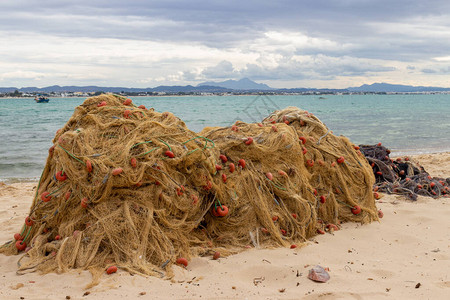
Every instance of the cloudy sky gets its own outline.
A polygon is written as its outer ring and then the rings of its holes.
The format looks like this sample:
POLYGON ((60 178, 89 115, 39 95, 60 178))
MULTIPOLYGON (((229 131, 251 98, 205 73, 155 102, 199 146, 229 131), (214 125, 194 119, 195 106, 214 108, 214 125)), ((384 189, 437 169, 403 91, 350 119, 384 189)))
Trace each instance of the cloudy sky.
POLYGON ((73 1, 51 0, 0 1, 0 87, 6 86, 91 85, 134 87, 154 87, 160 85, 195 85, 204 81, 220 81, 247 77, 255 81, 277 87, 343 88, 381 82, 415 85, 450 87, 450 1, 446 0, 283 0, 275 1, 231 0, 187 1, 165 0, 81 0, 73 1))

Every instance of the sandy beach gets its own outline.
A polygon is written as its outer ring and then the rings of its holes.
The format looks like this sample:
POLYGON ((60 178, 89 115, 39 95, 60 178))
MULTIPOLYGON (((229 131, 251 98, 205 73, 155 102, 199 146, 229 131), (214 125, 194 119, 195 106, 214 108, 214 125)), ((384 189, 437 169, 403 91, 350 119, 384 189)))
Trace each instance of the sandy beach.
MULTIPOLYGON (((239 254, 214 260, 210 257, 194 258, 186 269, 174 266, 176 275, 173 280, 165 280, 153 277, 132 276, 121 269, 115 274, 103 276, 99 285, 87 290, 85 286, 91 282, 91 276, 88 271, 74 270, 67 273, 42 275, 35 273, 16 275, 17 261, 21 257, 0 255, 0 299, 120 299, 125 297, 129 299, 446 299, 450 293, 450 213, 449 198, 434 199, 420 196, 417 202, 409 201, 399 195, 384 195, 377 203, 377 207, 383 211, 384 215, 380 222, 363 225, 352 223, 343 224, 341 230, 317 236, 298 248, 259 249, 251 248, 239 254), (325 283, 316 283, 307 278, 308 270, 316 265, 329 268, 330 280, 325 283)), ((0 184, 0 243, 7 242, 18 231, 29 209, 37 183, 16 183, 10 185, 0 184)), ((412 158, 420 163, 433 176, 450 177, 450 153, 416 155, 412 158)))

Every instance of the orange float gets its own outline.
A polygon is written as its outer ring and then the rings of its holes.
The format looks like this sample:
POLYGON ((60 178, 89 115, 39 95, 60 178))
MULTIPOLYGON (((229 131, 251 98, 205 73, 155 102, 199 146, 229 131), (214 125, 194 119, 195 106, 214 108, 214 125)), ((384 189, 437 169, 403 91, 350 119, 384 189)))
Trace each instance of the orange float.
POLYGON ((106 272, 108 275, 111 274, 116 273, 118 269, 116 266, 111 266, 107 268, 106 272))
POLYGON ((92 165, 90 161, 91 160, 86 160, 85 165, 86 165, 86 169, 88 173, 92 172, 92 165))
POLYGON ((229 210, 227 206, 223 205, 222 206, 218 206, 216 210, 217 210, 217 212, 218 216, 223 217, 224 217, 228 214, 229 210))
POLYGON ((170 158, 174 158, 175 156, 173 152, 169 150, 165 151, 164 155, 170 158))
POLYGON ((189 266, 188 265, 188 262, 186 258, 182 257, 181 257, 177 259, 176 262, 177 264, 182 265, 185 267, 189 266))
POLYGON ((113 169, 112 174, 113 175, 115 176, 121 174, 123 171, 123 169, 119 167, 120 168, 117 168, 113 169))
POLYGON ((222 154, 220 155, 219 156, 219 157, 222 162, 222 163, 226 163, 228 160, 226 156, 222 154))

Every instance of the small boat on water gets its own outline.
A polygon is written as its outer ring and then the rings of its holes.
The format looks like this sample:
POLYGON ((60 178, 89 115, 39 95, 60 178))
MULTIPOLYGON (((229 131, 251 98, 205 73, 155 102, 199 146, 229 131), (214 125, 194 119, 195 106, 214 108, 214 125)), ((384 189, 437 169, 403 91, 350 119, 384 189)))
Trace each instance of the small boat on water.
POLYGON ((49 98, 42 96, 36 96, 34 100, 38 103, 47 103, 49 102, 49 98))

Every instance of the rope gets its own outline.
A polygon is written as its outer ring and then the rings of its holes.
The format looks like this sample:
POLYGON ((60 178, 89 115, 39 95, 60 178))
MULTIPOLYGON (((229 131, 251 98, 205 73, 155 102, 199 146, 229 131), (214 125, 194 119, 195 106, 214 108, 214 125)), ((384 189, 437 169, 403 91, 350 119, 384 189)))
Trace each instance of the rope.
POLYGON ((60 145, 57 145, 62 149, 70 156, 83 164, 86 165, 86 163, 75 156, 65 149, 60 145))
POLYGON ((212 147, 208 148, 211 149, 215 147, 215 144, 212 140, 202 136, 197 136, 195 137, 190 139, 182 143, 183 145, 189 142, 190 141, 200 138, 204 139, 206 141, 205 144, 204 148, 202 149, 206 149, 208 147, 206 147, 209 141, 210 142, 212 143, 212 147))
POLYGON ((28 237, 31 231, 32 227, 33 226, 30 226, 28 232, 24 238, 23 239, 24 242, 28 237))
POLYGON ((150 140, 148 141, 146 141, 134 144, 130 149, 130 150, 139 145, 143 144, 152 143, 152 141, 150 140))
POLYGON ((323 136, 319 137, 319 138, 316 144, 319 145, 320 145, 321 140, 328 135, 331 130, 329 128, 328 130, 323 136))
POLYGON ((160 141, 166 145, 169 149, 169 151, 172 151, 171 146, 160 138, 159 139, 160 141))
POLYGON ((143 156, 152 152, 160 148, 161 147, 157 147, 153 148, 150 150, 142 154, 136 155, 138 157, 143 156))

